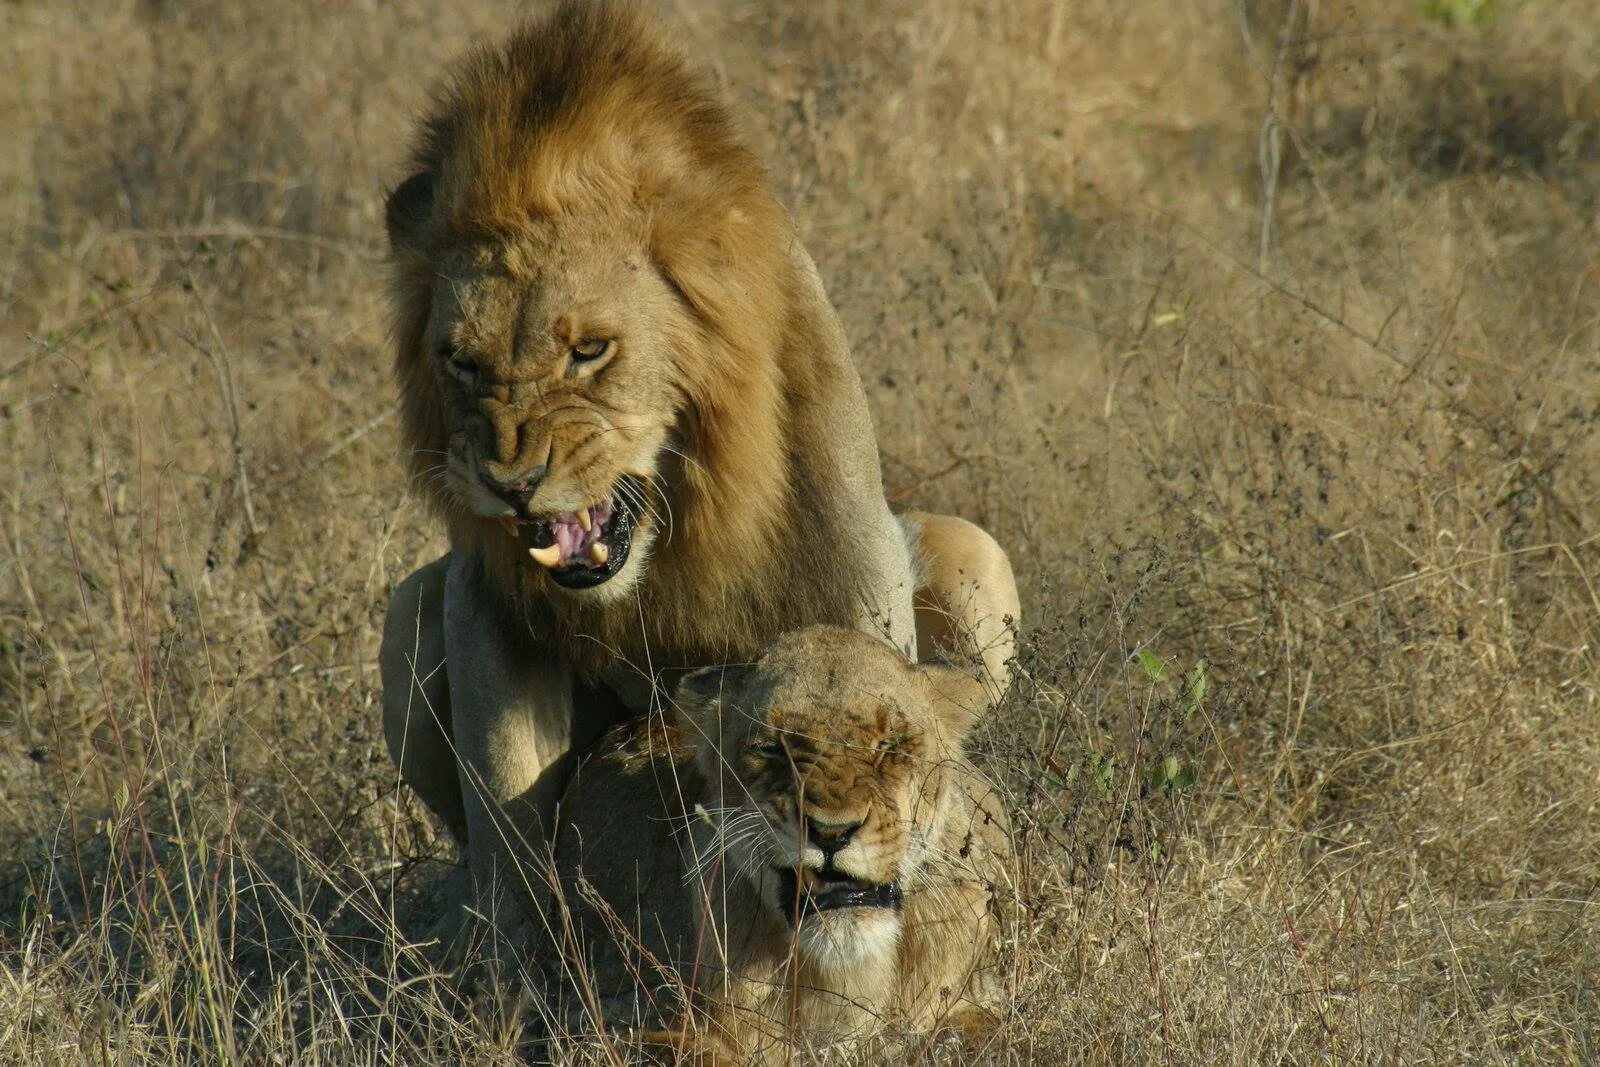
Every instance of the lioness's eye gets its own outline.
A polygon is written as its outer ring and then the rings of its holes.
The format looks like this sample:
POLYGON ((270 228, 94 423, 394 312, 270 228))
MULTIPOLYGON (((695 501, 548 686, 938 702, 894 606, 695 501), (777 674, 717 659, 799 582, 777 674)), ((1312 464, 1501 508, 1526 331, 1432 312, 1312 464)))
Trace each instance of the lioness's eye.
POLYGON ((609 354, 614 344, 611 340, 600 338, 590 338, 573 345, 570 351, 571 358, 577 362, 586 362, 598 360, 609 354))

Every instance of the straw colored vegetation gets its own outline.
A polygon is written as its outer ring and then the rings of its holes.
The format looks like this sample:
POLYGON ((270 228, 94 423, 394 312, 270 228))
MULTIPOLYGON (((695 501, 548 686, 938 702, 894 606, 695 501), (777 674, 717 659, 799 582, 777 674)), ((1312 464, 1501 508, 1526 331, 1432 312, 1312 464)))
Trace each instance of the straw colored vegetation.
MULTIPOLYGON (((1018 853, 1006 1007, 997 1032, 960 1055, 995 1062, 1590 1061, 1600 1055, 1600 230, 1600 17, 1590 0, 1415 4, 1381 0, 786 3, 683 0, 665 11, 738 104, 839 308, 875 409, 888 483, 904 504, 964 515, 992 530, 1014 559, 1027 615, 1016 690, 979 731, 976 754, 1010 796, 1018 853)), ((0 9, 0 448, 9 460, 0 476, 0 1062, 510 1062, 518 1041, 459 1003, 424 940, 452 857, 382 751, 373 662, 387 590, 443 547, 408 490, 396 446, 383 280, 380 197, 399 178, 407 125, 445 59, 521 10, 498 0, 379 4, 20 0, 0 9)))

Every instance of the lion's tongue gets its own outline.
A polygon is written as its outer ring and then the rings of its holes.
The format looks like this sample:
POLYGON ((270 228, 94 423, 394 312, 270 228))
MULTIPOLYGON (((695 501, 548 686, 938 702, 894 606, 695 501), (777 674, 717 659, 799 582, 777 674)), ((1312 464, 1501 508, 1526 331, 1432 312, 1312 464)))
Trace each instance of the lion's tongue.
POLYGON ((589 509, 589 528, 585 529, 576 512, 560 512, 548 519, 551 544, 529 550, 532 558, 548 568, 562 568, 577 565, 602 566, 610 553, 604 541, 607 524, 614 508, 609 500, 589 509))
POLYGON ((597 540, 601 531, 592 527, 586 532, 575 519, 570 519, 563 515, 552 521, 551 528, 556 544, 560 547, 562 562, 569 562, 585 558, 590 544, 597 540))

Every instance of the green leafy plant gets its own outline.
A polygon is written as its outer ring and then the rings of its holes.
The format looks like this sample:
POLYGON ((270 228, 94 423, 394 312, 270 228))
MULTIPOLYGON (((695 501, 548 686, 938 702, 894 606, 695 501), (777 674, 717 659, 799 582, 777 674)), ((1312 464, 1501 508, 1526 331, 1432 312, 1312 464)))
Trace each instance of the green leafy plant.
POLYGON ((1426 0, 1417 8, 1423 16, 1450 26, 1467 26, 1482 28, 1491 24, 1495 17, 1497 5, 1494 0, 1426 0))
MULTIPOLYGON (((1166 663, 1149 648, 1136 649, 1133 657, 1153 685, 1168 689, 1176 723, 1189 723, 1203 706, 1207 685, 1204 661, 1197 661, 1190 669, 1175 680, 1166 663)), ((1150 764, 1144 772, 1146 781, 1152 790, 1180 790, 1192 786, 1196 780, 1196 770, 1193 763, 1176 754, 1169 753, 1150 764)))
POLYGON ((1195 768, 1192 763, 1183 761, 1176 755, 1169 754, 1147 771, 1147 779, 1152 789, 1165 789, 1174 790, 1183 789, 1193 785, 1196 780, 1195 768))

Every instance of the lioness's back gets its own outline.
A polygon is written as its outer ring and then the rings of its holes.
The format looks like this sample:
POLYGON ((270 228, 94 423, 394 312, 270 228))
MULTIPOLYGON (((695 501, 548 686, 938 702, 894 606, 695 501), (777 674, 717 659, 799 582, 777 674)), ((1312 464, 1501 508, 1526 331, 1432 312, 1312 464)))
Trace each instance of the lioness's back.
POLYGON ((692 958, 695 934, 686 875, 691 849, 685 827, 683 797, 695 795, 700 781, 680 731, 653 714, 625 722, 606 733, 574 774, 561 804, 555 853, 566 923, 562 969, 587 969, 599 995, 607 1000, 608 1025, 643 1024, 647 1009, 631 1002, 637 990, 671 986, 680 967, 692 958))

